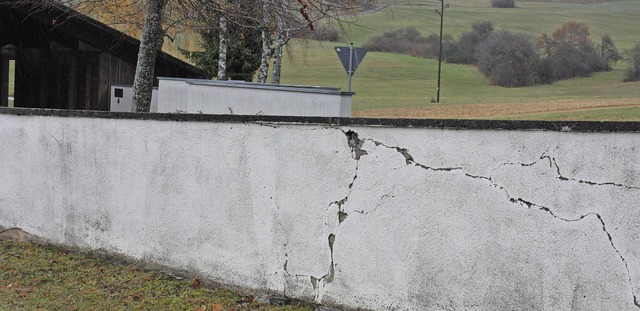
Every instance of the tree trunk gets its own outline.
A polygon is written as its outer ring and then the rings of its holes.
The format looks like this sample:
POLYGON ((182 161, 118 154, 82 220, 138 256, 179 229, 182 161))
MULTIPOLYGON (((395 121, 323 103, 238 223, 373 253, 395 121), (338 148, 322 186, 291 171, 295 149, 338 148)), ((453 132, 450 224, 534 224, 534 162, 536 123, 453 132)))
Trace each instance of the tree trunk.
POLYGON ((283 15, 287 10, 288 6, 287 4, 287 0, 282 0, 282 10, 281 14, 278 14, 276 18, 277 19, 276 28, 277 36, 275 45, 273 53, 274 56, 272 74, 272 78, 271 83, 275 84, 279 84, 280 82, 281 69, 283 53, 283 48, 286 42, 288 35, 285 29, 285 23, 283 15))
POLYGON ((162 26, 166 0, 148 0, 146 7, 145 20, 139 49, 133 88, 133 100, 132 111, 137 112, 150 112, 151 99, 154 81, 154 72, 157 53, 161 48, 163 43, 164 33, 162 26))
POLYGON ((286 35, 283 31, 282 33, 278 33, 278 35, 274 49, 273 55, 274 55, 273 65, 272 72, 272 78, 271 83, 278 84, 280 83, 281 68, 284 46, 286 35))
POLYGON ((269 9, 268 5, 267 0, 262 0, 262 12, 263 16, 262 31, 262 55, 261 64, 258 76, 258 83, 266 83, 267 77, 268 77, 269 63, 271 56, 271 40, 272 42, 271 33, 269 28, 270 20, 269 9))
POLYGON ((228 46, 227 42, 228 38, 228 29, 227 18, 223 13, 220 17, 219 26, 219 46, 218 67, 217 80, 227 80, 227 52, 228 46))

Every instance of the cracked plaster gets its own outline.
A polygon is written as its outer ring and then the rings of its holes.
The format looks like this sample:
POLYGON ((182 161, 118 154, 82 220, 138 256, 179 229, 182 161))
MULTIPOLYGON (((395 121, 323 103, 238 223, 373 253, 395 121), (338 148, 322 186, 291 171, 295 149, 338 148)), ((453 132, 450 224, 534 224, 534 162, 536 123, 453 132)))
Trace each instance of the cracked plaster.
MULTIPOLYGON (((465 172, 462 167, 434 167, 416 162, 408 149, 394 146, 393 147, 379 141, 369 138, 364 139, 371 142, 377 147, 381 146, 390 150, 394 150, 404 158, 407 166, 415 166, 433 172, 444 172, 461 173, 466 177, 485 181, 492 187, 503 192, 510 203, 517 204, 528 209, 535 209, 548 214, 556 219, 567 223, 583 221, 586 217, 596 218, 607 238, 611 248, 616 253, 624 267, 624 271, 628 280, 628 284, 631 302, 635 307, 640 307, 636 294, 635 288, 637 283, 633 281, 634 273, 630 270, 628 261, 617 247, 611 234, 608 230, 601 214, 594 212, 583 214, 571 219, 562 217, 557 215, 552 208, 535 203, 519 197, 517 198, 512 196, 508 188, 509 182, 504 185, 494 181, 494 177, 491 174, 487 176, 475 175, 465 172)), ((627 191, 633 191, 638 190, 638 187, 614 182, 597 182, 568 177, 562 175, 560 167, 555 158, 544 154, 537 160, 530 163, 514 163, 506 162, 499 165, 492 173, 506 166, 516 166, 529 168, 537 165, 540 160, 548 160, 550 168, 555 169, 555 174, 554 178, 562 182, 573 182, 582 185, 621 188, 627 191)), ((355 211, 362 215, 366 215, 377 210, 381 205, 379 202, 372 211, 355 211)), ((580 297, 574 295, 572 301, 571 308, 574 308, 580 297)), ((388 193, 380 197, 380 202, 391 196, 388 193)), ((376 154, 365 150, 365 154, 370 155, 376 154)), ((435 306, 443 306, 444 304, 435 302, 435 306)), ((455 305, 454 300, 450 298, 449 303, 455 305)), ((516 176, 527 176, 527 172, 516 176)), ((635 202, 637 202, 638 197, 636 192, 635 198, 635 202)), ((611 297, 605 296, 603 298, 609 299, 611 297)), ((581 288, 579 283, 576 288, 581 288)), ((534 303, 531 308, 536 308, 534 303)), ((637 262, 633 265, 637 267, 637 262)), ((588 298, 585 294, 583 298, 588 298)), ((627 211, 629 206, 634 205, 627 205, 627 211)), ((359 160, 359 165, 362 165, 359 160)))
POLYGON ((584 309, 637 310, 640 273, 637 247, 639 214, 633 207, 640 201, 637 133, 579 133, 355 127, 343 128, 310 125, 174 123, 161 121, 64 119, 2 115, 0 156, 7 160, 0 173, 14 181, 0 191, 0 226, 21 229, 52 242, 87 248, 98 248, 197 273, 221 283, 276 292, 326 303, 378 309, 435 310, 531 309, 580 310, 584 309), (15 210, 14 202, 25 202, 25 209, 15 210))

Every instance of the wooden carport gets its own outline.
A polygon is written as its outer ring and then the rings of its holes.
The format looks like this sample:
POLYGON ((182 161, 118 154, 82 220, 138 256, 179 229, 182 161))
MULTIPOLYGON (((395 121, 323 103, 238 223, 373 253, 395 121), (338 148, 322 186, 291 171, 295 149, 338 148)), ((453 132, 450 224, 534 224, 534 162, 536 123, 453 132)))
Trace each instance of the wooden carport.
MULTIPOLYGON (((45 9, 21 4, 17 1, 0 1, 0 105, 7 106, 8 74, 9 60, 15 60, 15 98, 14 103, 16 107, 71 109, 96 110, 109 110, 110 84, 131 85, 134 77, 139 41, 104 24, 61 5, 49 6, 45 9)), ((204 72, 166 53, 159 53, 156 61, 155 76, 193 78, 204 78, 204 72)))

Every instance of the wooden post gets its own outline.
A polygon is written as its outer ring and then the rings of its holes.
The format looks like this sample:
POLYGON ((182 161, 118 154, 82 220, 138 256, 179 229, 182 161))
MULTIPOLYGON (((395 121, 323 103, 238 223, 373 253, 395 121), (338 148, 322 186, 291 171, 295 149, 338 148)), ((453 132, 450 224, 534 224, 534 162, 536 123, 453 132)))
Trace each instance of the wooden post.
POLYGON ((0 55, 0 107, 8 107, 9 85, 9 58, 4 56, 5 55, 0 55))
POLYGON ((8 107, 9 85, 9 68, 10 60, 15 60, 17 55, 17 48, 12 45, 6 45, 1 47, 0 48, 0 107, 8 107))

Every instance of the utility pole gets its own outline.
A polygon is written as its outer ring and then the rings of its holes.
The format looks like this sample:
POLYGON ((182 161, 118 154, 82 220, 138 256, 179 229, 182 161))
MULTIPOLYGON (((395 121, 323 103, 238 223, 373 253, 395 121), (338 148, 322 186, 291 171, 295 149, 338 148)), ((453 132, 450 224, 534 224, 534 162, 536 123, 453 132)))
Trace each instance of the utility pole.
POLYGON ((443 26, 444 14, 445 8, 449 8, 449 4, 445 5, 444 0, 440 0, 441 4, 441 8, 440 9, 436 9, 435 11, 440 17, 440 27, 439 48, 438 71, 437 94, 436 102, 439 103, 440 101, 441 76, 442 54, 443 28, 443 26))

